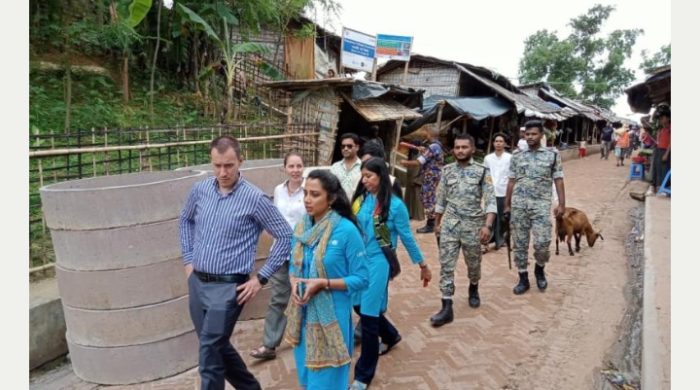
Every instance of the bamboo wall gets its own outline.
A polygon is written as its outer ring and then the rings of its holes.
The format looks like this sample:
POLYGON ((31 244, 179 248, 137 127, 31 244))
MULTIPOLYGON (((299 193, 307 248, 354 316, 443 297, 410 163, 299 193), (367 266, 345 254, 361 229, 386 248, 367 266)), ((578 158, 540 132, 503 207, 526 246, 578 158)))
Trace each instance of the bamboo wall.
POLYGON ((340 105, 342 98, 337 94, 333 88, 328 87, 314 91, 307 91, 295 92, 292 99, 291 114, 292 122, 311 123, 317 123, 319 133, 316 160, 318 165, 330 165, 332 160, 340 113, 340 105))

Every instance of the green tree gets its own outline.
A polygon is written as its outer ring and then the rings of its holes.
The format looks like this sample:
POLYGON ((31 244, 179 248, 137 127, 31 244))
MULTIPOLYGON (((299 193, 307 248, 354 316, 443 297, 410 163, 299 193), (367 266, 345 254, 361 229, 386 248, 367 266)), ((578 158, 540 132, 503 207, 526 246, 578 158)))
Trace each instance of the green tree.
POLYGON ((657 68, 671 64, 671 45, 669 44, 661 47, 659 51, 655 53, 649 58, 647 50, 642 50, 641 54, 643 59, 642 63, 640 65, 639 69, 643 70, 646 74, 650 74, 657 68))
POLYGON ((635 79, 633 70, 625 67, 624 62, 630 57, 638 36, 643 33, 642 29, 615 30, 606 36, 601 33, 601 28, 616 8, 612 6, 605 6, 598 4, 591 8, 584 14, 570 20, 569 25, 573 30, 568 37, 560 40, 555 31, 541 30, 526 38, 524 53, 519 66, 519 80, 521 84, 545 81, 551 84, 564 95, 573 98, 589 101, 602 107, 608 108, 612 106, 616 97, 623 93, 624 88, 635 79))

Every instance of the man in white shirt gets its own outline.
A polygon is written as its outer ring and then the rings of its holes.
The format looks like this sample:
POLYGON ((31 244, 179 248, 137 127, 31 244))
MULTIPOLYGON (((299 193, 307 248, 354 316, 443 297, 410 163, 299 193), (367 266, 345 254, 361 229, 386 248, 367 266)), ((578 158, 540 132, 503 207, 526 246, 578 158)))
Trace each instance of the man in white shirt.
POLYGON ((346 133, 340 136, 341 142, 341 151, 343 159, 333 163, 330 170, 339 180, 349 200, 351 200, 357 186, 361 177, 361 161, 358 156, 358 152, 360 148, 360 139, 355 133, 346 133))
POLYGON ((486 156, 484 160, 484 165, 489 168, 492 179, 497 205, 497 218, 495 218, 494 226, 491 230, 493 233, 492 242, 495 242, 495 250, 499 249, 504 243, 502 231, 502 226, 503 210, 508 180, 508 171, 510 164, 511 154, 505 151, 506 137, 504 133, 497 133, 493 136, 492 141, 494 148, 494 152, 486 156))

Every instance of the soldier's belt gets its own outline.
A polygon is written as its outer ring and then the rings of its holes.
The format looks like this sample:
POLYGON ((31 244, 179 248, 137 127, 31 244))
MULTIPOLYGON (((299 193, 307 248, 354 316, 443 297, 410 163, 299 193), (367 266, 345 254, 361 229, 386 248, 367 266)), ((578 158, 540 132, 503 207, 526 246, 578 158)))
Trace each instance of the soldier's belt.
POLYGON ((443 219, 455 219, 459 220, 472 219, 480 219, 484 217, 484 215, 483 211, 480 211, 479 214, 470 214, 456 213, 447 211, 444 215, 443 219))

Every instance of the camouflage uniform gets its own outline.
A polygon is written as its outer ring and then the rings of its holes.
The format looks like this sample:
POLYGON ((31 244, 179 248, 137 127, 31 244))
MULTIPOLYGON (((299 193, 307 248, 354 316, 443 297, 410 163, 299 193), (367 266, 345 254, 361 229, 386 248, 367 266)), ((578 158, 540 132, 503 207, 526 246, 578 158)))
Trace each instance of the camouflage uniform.
POLYGON ((533 237, 534 256, 538 265, 543 266, 549 261, 550 254, 549 250, 552 234, 551 212, 552 202, 552 187, 554 179, 563 178, 561 158, 559 154, 540 146, 537 150, 533 151, 529 149, 512 156, 508 177, 515 180, 511 202, 511 233, 513 240, 513 249, 516 265, 520 271, 528 268, 528 252, 531 229, 533 237))
POLYGON ((442 147, 438 142, 432 142, 422 155, 417 158, 421 165, 421 173, 423 178, 423 182, 421 194, 421 201, 425 210, 425 215, 427 219, 433 219, 435 216, 436 190, 440 181, 441 171, 444 164, 444 155, 442 147))
POLYGON ((437 189, 437 201, 435 212, 443 215, 441 222, 440 241, 440 290, 445 297, 454 295, 454 271, 460 248, 462 249, 467 266, 469 279, 475 285, 481 277, 481 252, 479 231, 481 227, 485 226, 485 213, 496 213, 497 209, 491 175, 488 168, 472 159, 467 167, 461 167, 455 162, 444 167, 439 185, 437 189), (486 212, 482 208, 482 197, 484 201, 486 212))

